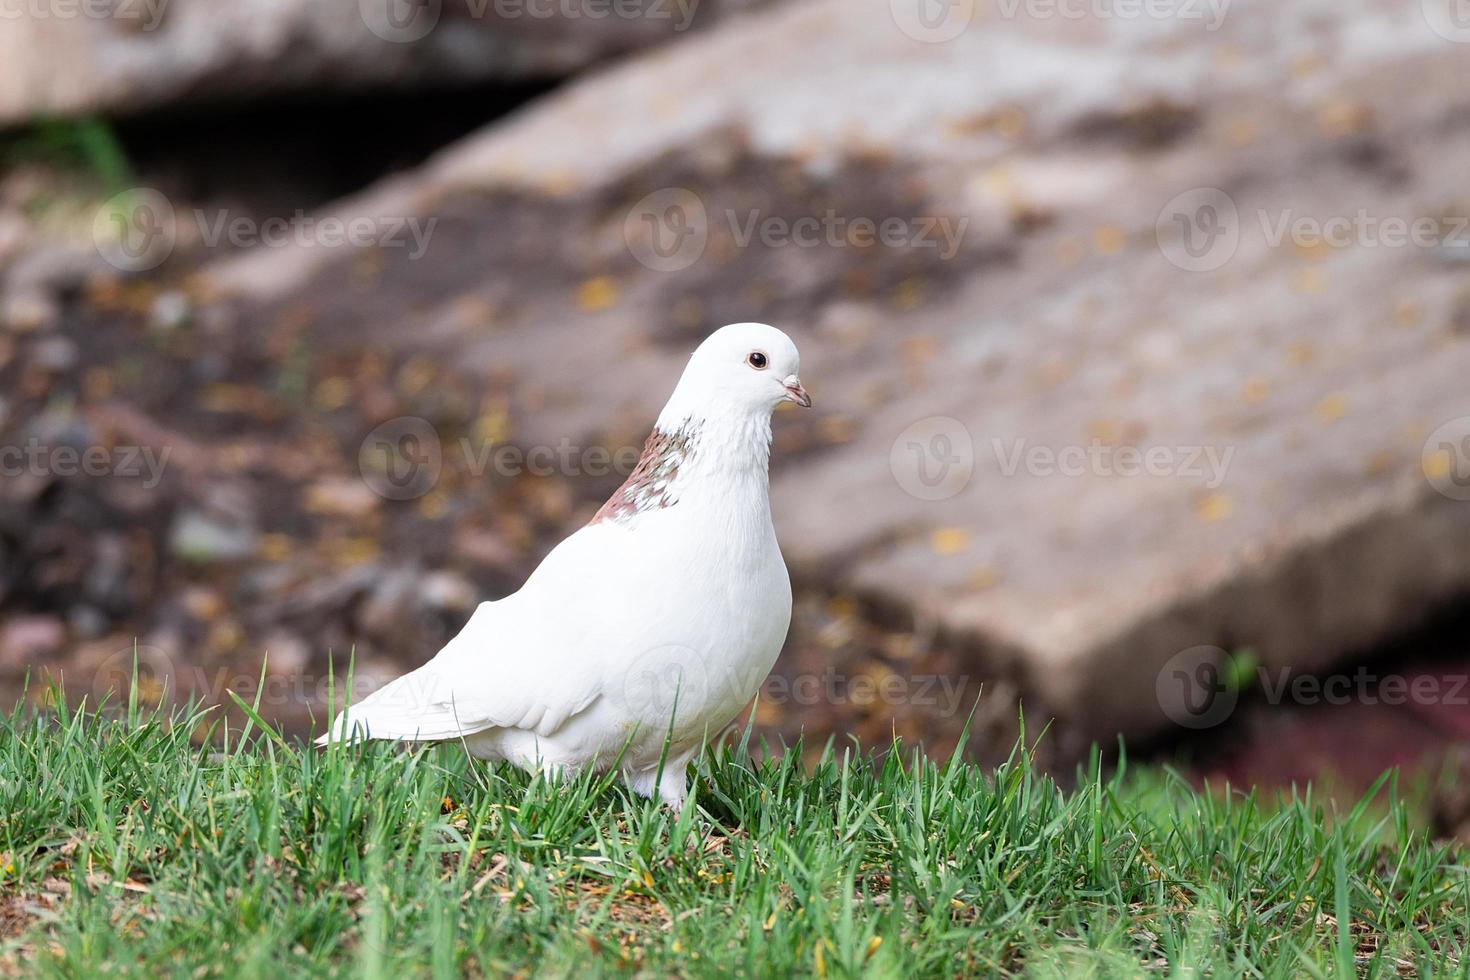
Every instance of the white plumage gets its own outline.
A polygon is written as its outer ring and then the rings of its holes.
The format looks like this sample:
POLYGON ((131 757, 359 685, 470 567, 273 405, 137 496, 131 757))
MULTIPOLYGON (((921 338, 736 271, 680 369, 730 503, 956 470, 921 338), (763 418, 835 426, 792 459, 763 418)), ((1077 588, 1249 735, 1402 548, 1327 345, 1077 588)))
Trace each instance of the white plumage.
POLYGON ((690 760, 749 703, 773 665, 790 626, 790 583, 771 522, 767 477, 771 413, 785 399, 811 405, 798 377, 799 353, 785 333, 764 324, 742 323, 718 329, 695 350, 634 471, 593 520, 555 547, 516 594, 480 605, 462 631, 427 664, 397 679, 339 715, 321 742, 357 736, 410 741, 460 740, 477 757, 551 771, 620 765, 632 790, 682 807, 690 760))

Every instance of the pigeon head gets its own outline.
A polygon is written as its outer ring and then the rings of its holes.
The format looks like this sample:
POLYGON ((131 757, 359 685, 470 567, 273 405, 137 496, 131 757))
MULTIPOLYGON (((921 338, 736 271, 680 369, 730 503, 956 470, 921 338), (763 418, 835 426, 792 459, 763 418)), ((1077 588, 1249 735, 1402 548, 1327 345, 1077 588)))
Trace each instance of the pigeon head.
POLYGON ((713 333, 695 350, 661 418, 661 422, 726 415, 769 416, 779 404, 789 400, 809 409, 811 401, 799 378, 799 352, 788 336, 774 327, 759 323, 738 323, 723 327, 713 333))

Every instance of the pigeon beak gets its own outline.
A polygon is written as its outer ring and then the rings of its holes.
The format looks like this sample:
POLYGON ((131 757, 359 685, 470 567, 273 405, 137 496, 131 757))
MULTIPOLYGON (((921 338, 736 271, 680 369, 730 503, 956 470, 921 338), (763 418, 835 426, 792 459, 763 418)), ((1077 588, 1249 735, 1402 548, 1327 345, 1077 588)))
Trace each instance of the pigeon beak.
POLYGON ((796 375, 792 375, 783 382, 788 400, 796 403, 804 408, 812 408, 812 399, 802 385, 800 380, 796 375))

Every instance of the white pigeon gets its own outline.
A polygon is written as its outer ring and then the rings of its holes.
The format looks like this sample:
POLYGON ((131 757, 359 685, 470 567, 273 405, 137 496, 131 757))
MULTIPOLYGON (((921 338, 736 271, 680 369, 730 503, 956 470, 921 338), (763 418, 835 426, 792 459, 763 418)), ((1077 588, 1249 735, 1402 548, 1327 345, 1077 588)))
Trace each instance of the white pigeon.
POLYGON ((548 772, 619 767, 632 791, 683 807, 689 763, 751 700, 771 669, 788 633, 792 603, 789 578, 771 522, 767 475, 773 410, 783 401, 812 405, 798 375, 799 352, 784 332, 763 323, 739 323, 720 328, 697 347, 632 472, 591 521, 552 550, 519 591, 501 600, 481 604, 462 631, 429 662, 343 711, 318 744, 353 736, 418 742, 459 740, 473 756, 548 772))

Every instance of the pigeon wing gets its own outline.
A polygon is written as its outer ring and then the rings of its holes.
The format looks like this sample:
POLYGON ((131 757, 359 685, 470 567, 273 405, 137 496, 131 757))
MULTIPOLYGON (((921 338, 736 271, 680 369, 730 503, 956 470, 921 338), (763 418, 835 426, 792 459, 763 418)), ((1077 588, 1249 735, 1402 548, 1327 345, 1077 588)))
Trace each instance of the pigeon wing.
POLYGON ((367 737, 422 741, 452 739, 496 728, 516 728, 547 737, 602 696, 604 673, 599 662, 601 626, 595 602, 585 601, 601 577, 610 551, 627 532, 614 524, 597 524, 579 530, 553 550, 520 591, 500 601, 481 603, 464 628, 432 660, 343 711, 320 743, 349 737, 354 731, 367 737))

